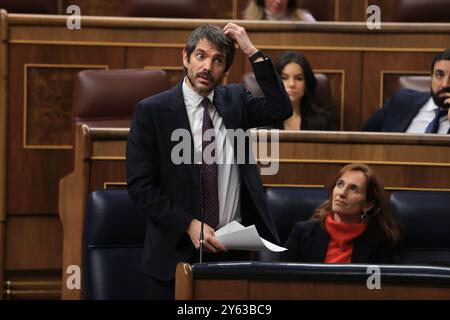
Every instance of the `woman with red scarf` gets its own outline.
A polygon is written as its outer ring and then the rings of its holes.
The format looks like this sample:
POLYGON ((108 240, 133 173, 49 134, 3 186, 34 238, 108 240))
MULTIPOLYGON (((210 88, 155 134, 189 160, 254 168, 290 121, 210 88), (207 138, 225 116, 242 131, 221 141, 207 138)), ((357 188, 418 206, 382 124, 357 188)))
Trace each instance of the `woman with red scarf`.
POLYGON ((398 226, 389 212, 388 199, 380 180, 372 169, 364 164, 351 164, 342 168, 333 183, 329 198, 320 206, 310 220, 298 223, 293 228, 285 246, 288 250, 283 253, 281 258, 285 261, 339 263, 390 263, 395 262, 401 236, 398 226))

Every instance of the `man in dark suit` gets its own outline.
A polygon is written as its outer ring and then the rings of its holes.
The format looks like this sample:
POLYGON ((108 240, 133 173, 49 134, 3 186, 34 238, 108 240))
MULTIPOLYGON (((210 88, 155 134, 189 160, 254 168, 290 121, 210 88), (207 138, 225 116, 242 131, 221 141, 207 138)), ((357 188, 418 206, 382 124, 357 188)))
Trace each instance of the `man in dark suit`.
POLYGON ((419 92, 411 90, 402 90, 398 92, 380 109, 367 121, 363 128, 364 131, 398 132, 417 133, 438 133, 443 134, 450 133, 450 113, 449 109, 450 103, 450 49, 447 49, 436 56, 433 60, 431 70, 432 73, 431 92, 419 92))
POLYGON ((127 168, 128 190, 131 197, 148 216, 148 223, 142 262, 142 266, 148 277, 149 297, 156 299, 170 299, 174 297, 174 276, 177 262, 197 262, 200 237, 202 210, 204 214, 204 249, 210 253, 209 259, 224 259, 216 256, 216 252, 228 250, 215 238, 214 230, 234 220, 240 221, 245 225, 254 224, 261 236, 271 241, 278 242, 278 235, 273 220, 269 214, 256 165, 248 162, 244 163, 233 161, 240 157, 238 148, 232 147, 226 131, 239 129, 246 130, 283 120, 292 116, 292 108, 283 84, 275 72, 270 59, 257 50, 250 40, 244 28, 230 22, 222 29, 216 26, 203 25, 192 32, 183 51, 183 59, 186 75, 182 82, 172 89, 145 99, 136 105, 127 145, 127 168), (258 82, 265 94, 265 98, 253 96, 240 85, 234 84, 223 86, 219 85, 227 74, 234 57, 235 43, 250 60, 258 82), (176 153, 179 143, 173 136, 181 136, 188 132, 187 147, 176 153), (213 162, 206 160, 205 152, 209 148, 213 162), (212 132, 212 138, 207 138, 207 132, 212 132), (219 156, 226 161, 215 161, 219 156), (180 157, 189 161, 180 161, 180 157))

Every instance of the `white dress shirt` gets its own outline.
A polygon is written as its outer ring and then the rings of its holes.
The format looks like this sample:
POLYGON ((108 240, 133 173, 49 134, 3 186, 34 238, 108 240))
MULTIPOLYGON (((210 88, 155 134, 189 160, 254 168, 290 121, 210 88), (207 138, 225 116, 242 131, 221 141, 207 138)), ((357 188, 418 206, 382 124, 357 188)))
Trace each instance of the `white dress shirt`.
MULTIPOLYGON (((216 146, 215 152, 218 165, 219 220, 217 229, 234 220, 241 222, 240 207, 240 184, 238 167, 234 160, 234 152, 233 147, 226 135, 226 129, 223 120, 212 103, 214 94, 213 90, 207 97, 210 102, 208 111, 214 125, 216 146)), ((185 77, 182 86, 183 95, 194 143, 194 151, 201 156, 202 150, 202 136, 203 108, 200 104, 204 98, 186 84, 187 78, 185 77)), ((196 158, 201 160, 201 157, 196 158)))
MULTIPOLYGON (((435 103, 431 97, 430 98, 419 111, 405 132, 410 133, 424 133, 428 125, 434 118, 436 114, 435 110, 439 107, 435 103)), ((447 114, 446 114, 440 118, 440 123, 439 128, 437 134, 447 134, 450 126, 447 114)))

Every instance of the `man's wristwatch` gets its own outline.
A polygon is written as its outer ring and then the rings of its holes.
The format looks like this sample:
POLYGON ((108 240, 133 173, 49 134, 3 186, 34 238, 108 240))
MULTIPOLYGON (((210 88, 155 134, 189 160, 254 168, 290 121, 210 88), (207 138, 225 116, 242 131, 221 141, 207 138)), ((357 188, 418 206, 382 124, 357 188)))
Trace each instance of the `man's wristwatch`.
POLYGON ((253 63, 259 58, 262 57, 260 58, 265 58, 265 57, 261 51, 259 50, 254 53, 254 54, 249 57, 250 62, 253 63))

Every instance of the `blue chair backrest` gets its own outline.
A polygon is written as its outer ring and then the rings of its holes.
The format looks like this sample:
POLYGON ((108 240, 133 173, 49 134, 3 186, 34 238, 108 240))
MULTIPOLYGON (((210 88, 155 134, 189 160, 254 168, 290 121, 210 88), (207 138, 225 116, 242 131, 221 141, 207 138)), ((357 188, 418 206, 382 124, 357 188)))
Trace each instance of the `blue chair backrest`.
POLYGON ((293 227, 297 222, 307 220, 312 216, 316 208, 327 199, 327 191, 323 188, 306 188, 272 187, 265 190, 269 208, 272 215, 279 234, 280 240, 283 244, 286 241, 293 227))
POLYGON ((88 196, 85 217, 83 243, 84 286, 87 299, 145 299, 147 295, 146 277, 139 267, 146 229, 146 218, 134 204, 126 190, 103 190, 93 192, 88 196))
POLYGON ((391 194, 390 200, 392 212, 403 225, 405 228, 406 234, 401 257, 402 263, 409 264, 427 264, 450 265, 450 192, 414 191, 398 191, 391 194))

